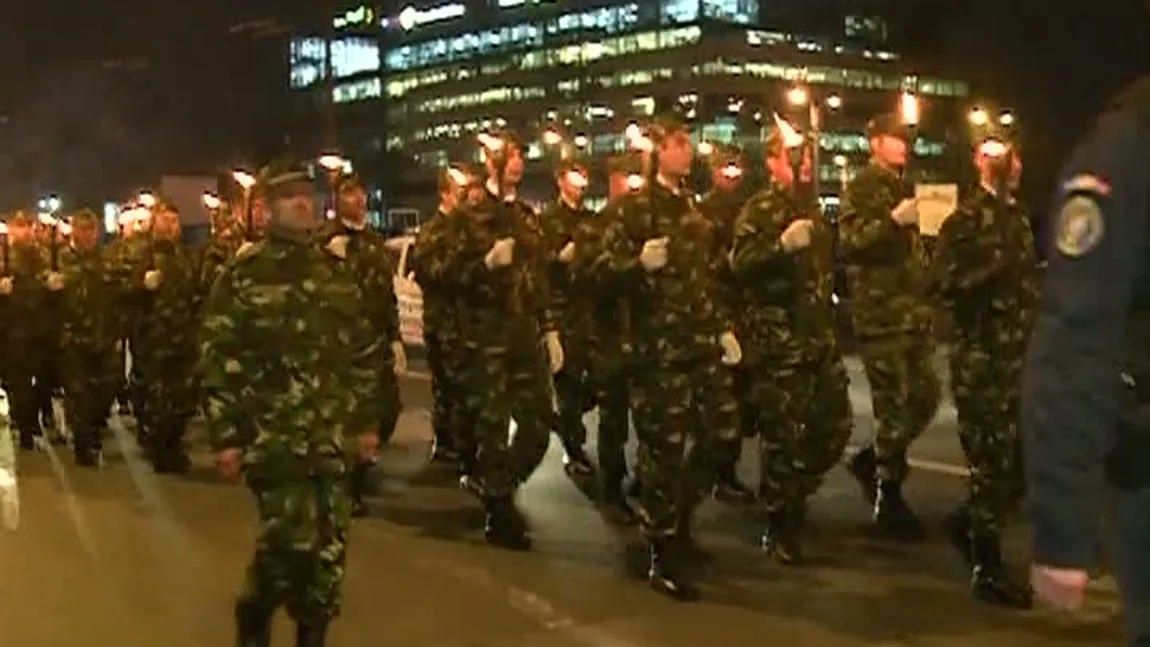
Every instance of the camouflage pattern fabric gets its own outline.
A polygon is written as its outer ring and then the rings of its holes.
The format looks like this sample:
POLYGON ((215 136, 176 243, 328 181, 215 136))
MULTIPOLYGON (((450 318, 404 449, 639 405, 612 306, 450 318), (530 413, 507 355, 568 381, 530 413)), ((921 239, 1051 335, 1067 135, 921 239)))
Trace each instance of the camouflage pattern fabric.
POLYGON ((739 438, 738 406, 734 398, 731 372, 720 365, 721 350, 717 341, 722 332, 734 330, 730 317, 717 298, 717 268, 714 263, 712 228, 688 197, 659 185, 620 202, 619 216, 607 221, 602 240, 602 266, 615 275, 620 297, 630 300, 635 350, 632 397, 634 425, 640 442, 639 473, 642 482, 641 523, 645 535, 654 539, 676 534, 678 520, 685 518, 714 483, 714 471, 739 438), (668 237, 668 264, 659 271, 648 274, 638 260, 646 240, 668 237))
POLYGON ((9 353, 4 359, 7 370, 7 386, 12 422, 19 432, 24 447, 30 446, 33 437, 40 434, 39 405, 33 386, 34 377, 39 368, 45 341, 39 313, 47 296, 46 279, 49 269, 49 260, 39 245, 30 242, 12 245, 9 252, 10 272, 13 282, 13 292, 8 298, 8 325, 5 330, 9 353))
POLYGON ((934 416, 941 394, 941 384, 932 366, 931 311, 926 295, 927 280, 918 226, 900 226, 890 215, 906 192, 900 177, 873 162, 862 169, 848 187, 839 223, 840 249, 846 263, 847 296, 854 333, 858 339, 872 393, 876 430, 877 475, 885 481, 900 482, 907 473, 906 451, 934 416))
POLYGON ((1004 205, 986 189, 978 188, 942 226, 931 273, 933 290, 955 323, 950 358, 951 379, 958 416, 960 440, 970 468, 969 507, 974 532, 996 532, 1003 515, 1020 502, 1023 478, 1018 431, 1021 370, 1038 300, 1038 265, 1028 218, 1018 205, 1004 205))
POLYGON ((244 475, 256 498, 261 523, 255 558, 249 570, 243 599, 286 604, 295 620, 309 625, 338 614, 352 502, 346 477, 355 438, 373 429, 380 418, 379 377, 384 343, 366 316, 363 296, 355 276, 327 251, 273 225, 266 239, 234 259, 217 282, 205 308, 200 347, 200 370, 207 395, 206 427, 213 449, 244 448, 244 475))

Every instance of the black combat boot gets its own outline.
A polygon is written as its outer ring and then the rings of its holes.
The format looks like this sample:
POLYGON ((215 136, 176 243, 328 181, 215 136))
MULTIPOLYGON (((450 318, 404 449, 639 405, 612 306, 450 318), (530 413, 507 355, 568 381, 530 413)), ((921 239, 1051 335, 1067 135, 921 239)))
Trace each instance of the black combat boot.
POLYGON ((887 538, 899 541, 920 541, 926 538, 926 528, 904 499, 899 481, 880 479, 874 511, 874 519, 877 531, 887 538))
POLYGON ((601 487, 603 492, 602 507, 607 518, 612 524, 627 526, 636 524, 638 520, 638 515, 628 502, 623 490, 623 475, 611 474, 604 474, 601 487))
POLYGON ((327 620, 306 624, 298 623, 296 629, 296 643, 297 647, 324 647, 326 644, 326 640, 329 622, 327 620))
POLYGON ((353 467, 349 476, 350 482, 350 492, 353 502, 352 516, 356 518, 362 518, 368 516, 370 511, 364 498, 367 491, 367 486, 368 474, 371 466, 367 463, 356 463, 353 467))
POLYGON ((1028 586, 1017 583, 1007 571, 1002 559, 1000 538, 997 532, 976 532, 971 539, 973 564, 971 584, 973 596, 979 600, 992 605, 1016 609, 1030 609, 1033 605, 1033 594, 1028 586))
POLYGON ((693 601, 699 599, 699 591, 687 576, 681 556, 681 544, 672 538, 662 538, 650 541, 651 559, 648 578, 650 586, 659 592, 679 601, 693 601))
POLYGON ((877 483, 876 479, 877 459, 873 445, 865 448, 851 458, 848 464, 848 470, 857 481, 868 504, 873 506, 877 497, 877 483))
POLYGON ((486 518, 485 537, 489 544, 510 550, 525 551, 531 549, 531 539, 527 532, 526 524, 515 507, 512 496, 502 497, 484 497, 484 503, 486 518))
POLYGON ((972 523, 970 511, 967 504, 963 504, 948 516, 946 520, 947 537, 952 546, 959 554, 968 567, 973 567, 973 544, 971 539, 972 523))
POLYGON ((270 647, 271 623, 275 608, 260 601, 246 601, 242 600, 236 604, 235 613, 237 628, 237 647, 270 647))
POLYGON ((768 556, 780 565, 788 566, 800 564, 803 560, 801 544, 801 532, 804 514, 801 506, 792 506, 770 511, 767 516, 767 525, 760 539, 760 547, 768 556))

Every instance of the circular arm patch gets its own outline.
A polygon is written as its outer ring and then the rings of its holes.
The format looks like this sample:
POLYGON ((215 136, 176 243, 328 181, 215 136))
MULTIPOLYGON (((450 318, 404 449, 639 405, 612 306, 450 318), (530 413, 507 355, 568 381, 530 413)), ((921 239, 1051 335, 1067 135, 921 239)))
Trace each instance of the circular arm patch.
POLYGON ((1057 222, 1056 247, 1064 255, 1074 258, 1083 256, 1093 250, 1104 237, 1104 221, 1100 206, 1093 197, 1085 195, 1075 195, 1065 202, 1059 214, 1057 222))

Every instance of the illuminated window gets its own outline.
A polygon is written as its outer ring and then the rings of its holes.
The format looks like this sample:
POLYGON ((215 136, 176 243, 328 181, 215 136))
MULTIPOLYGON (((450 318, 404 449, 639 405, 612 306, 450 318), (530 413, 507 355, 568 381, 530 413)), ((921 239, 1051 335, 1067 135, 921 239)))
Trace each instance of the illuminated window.
POLYGON ((637 116, 649 116, 654 114, 656 105, 655 98, 647 96, 648 97, 638 97, 632 100, 631 102, 633 114, 637 116))
POLYGON ((327 57, 326 44, 323 38, 307 38, 291 40, 289 52, 290 84, 291 89, 302 89, 310 86, 326 77, 327 71, 326 61, 327 57))
POLYGON ((661 4, 663 23, 690 23, 698 20, 700 11, 699 7, 700 3, 699 0, 663 0, 661 4))
POLYGON ((704 17, 716 20, 726 21, 743 24, 752 24, 758 22, 759 14, 759 0, 702 0, 702 12, 704 17))
POLYGON ((334 41, 331 45, 331 65, 333 75, 337 78, 343 78, 366 72, 374 72, 380 69, 381 61, 379 44, 372 38, 346 38, 334 41))
POLYGON ((333 89, 332 97, 333 103, 343 103, 359 101, 381 97, 383 91, 381 78, 374 78, 340 84, 333 89))
POLYGON ((415 111, 421 113, 434 113, 476 106, 544 98, 547 92, 541 87, 504 86, 485 89, 481 91, 455 95, 442 96, 420 102, 415 105, 415 111))
POLYGON ((862 16, 852 15, 845 18, 845 34, 848 39, 861 40, 878 43, 887 41, 887 25, 881 18, 870 16, 862 16))

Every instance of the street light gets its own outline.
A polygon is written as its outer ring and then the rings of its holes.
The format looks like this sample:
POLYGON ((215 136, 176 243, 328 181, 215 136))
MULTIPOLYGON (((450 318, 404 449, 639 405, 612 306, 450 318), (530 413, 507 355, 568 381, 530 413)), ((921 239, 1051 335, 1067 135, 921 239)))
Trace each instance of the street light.
POLYGON ((833 160, 835 165, 841 168, 847 166, 848 160, 846 156, 839 154, 834 157, 833 160))
POLYGON ((256 183, 256 178, 250 174, 242 170, 236 170, 232 172, 232 177, 237 184, 238 184, 246 191, 250 190, 256 183))
POLYGON ((714 146, 710 142, 706 141, 702 141, 698 143, 697 149, 699 154, 705 156, 711 155, 714 151, 714 146))
POLYGON ((985 110, 979 107, 974 107, 968 115, 968 121, 975 126, 984 126, 988 123, 989 118, 985 110))
POLYGON ((326 154, 319 157, 317 161, 321 167, 332 173, 341 172, 344 168, 346 163, 345 159, 338 155, 332 154, 326 154))
POLYGON ((210 192, 205 192, 202 197, 203 204, 208 210, 215 211, 219 209, 221 205, 221 201, 219 197, 210 192))
POLYGON ((544 143, 549 146, 554 146, 558 144, 562 141, 562 136, 554 130, 548 129, 543 132, 542 137, 544 143))
POLYGON ((137 197, 137 203, 148 209, 154 208, 157 204, 157 200, 151 192, 143 191, 137 197))
POLYGON ((999 122, 1001 126, 1008 127, 1012 126, 1015 122, 1015 118, 1012 112, 1006 111, 999 116, 999 122))
POLYGON ((809 94, 805 88, 796 86, 788 91, 787 98, 790 103, 795 106, 801 106, 806 104, 809 99, 809 94))
POLYGON ((574 141, 575 146, 582 148, 586 147, 589 142, 588 138, 584 135, 580 134, 575 136, 574 141))
POLYGON ((827 107, 833 110, 837 110, 841 108, 843 103, 842 97, 836 94, 833 94, 827 97, 826 102, 827 107))
POLYGON ((918 126, 920 118, 920 111, 919 98, 913 93, 908 91, 902 93, 900 97, 900 114, 904 124, 910 126, 918 126))

